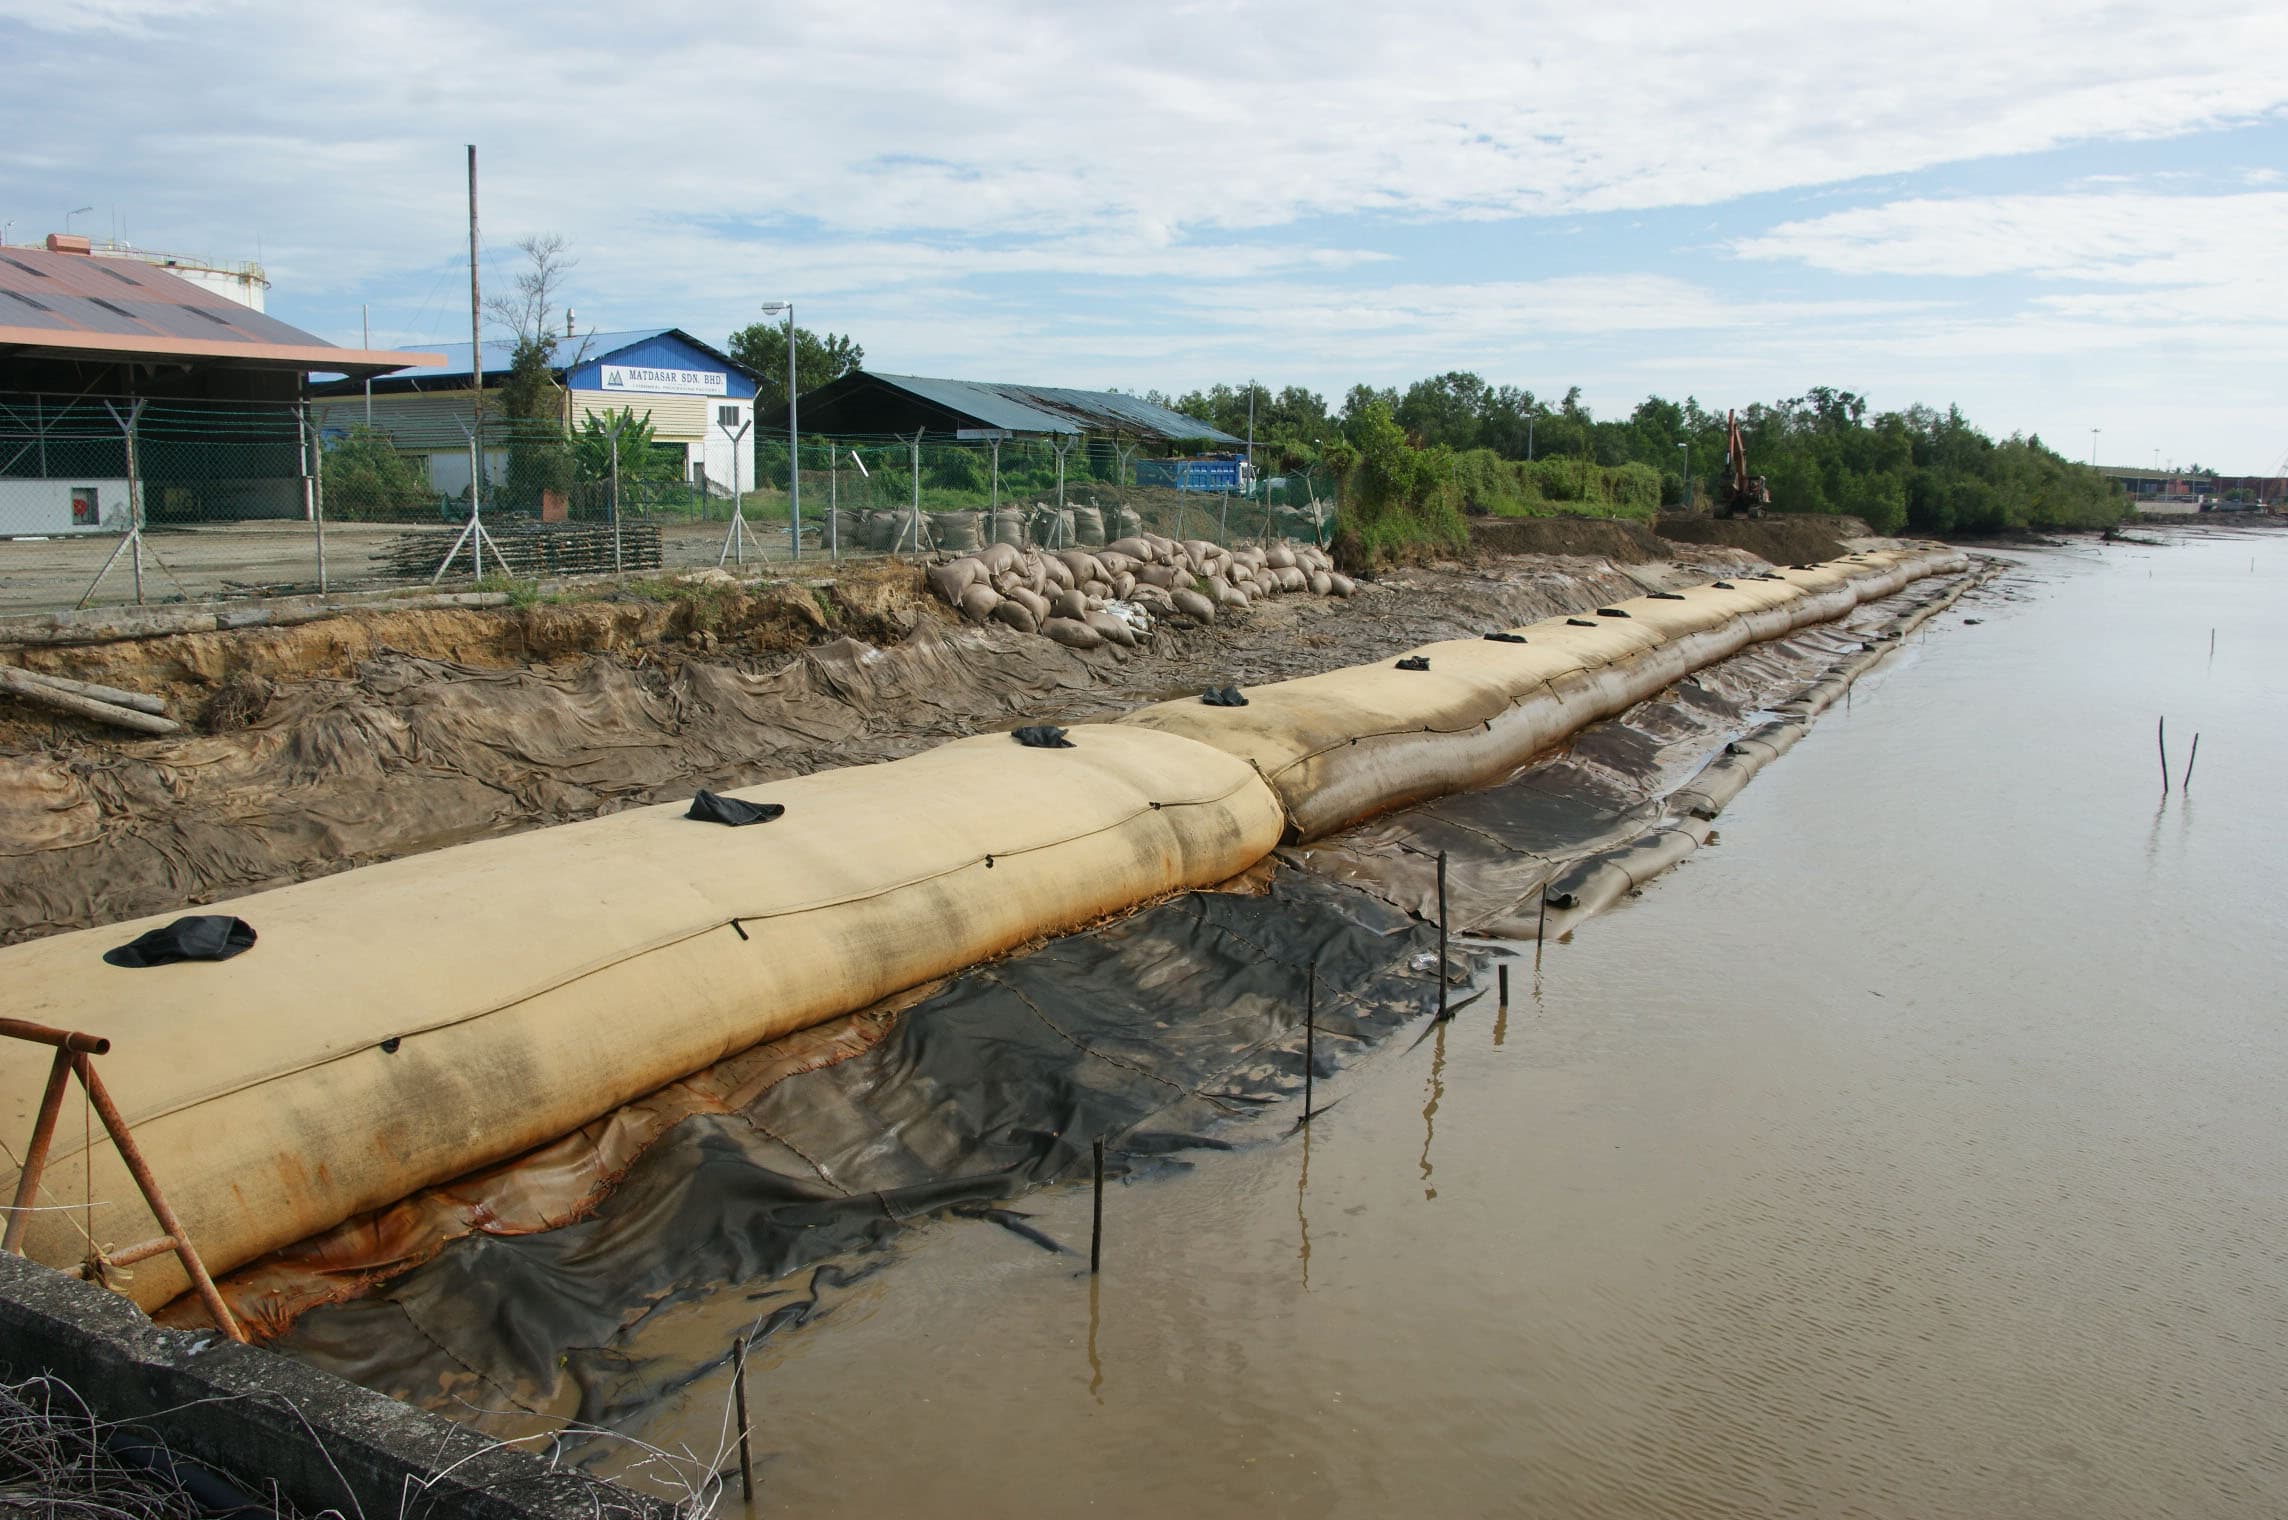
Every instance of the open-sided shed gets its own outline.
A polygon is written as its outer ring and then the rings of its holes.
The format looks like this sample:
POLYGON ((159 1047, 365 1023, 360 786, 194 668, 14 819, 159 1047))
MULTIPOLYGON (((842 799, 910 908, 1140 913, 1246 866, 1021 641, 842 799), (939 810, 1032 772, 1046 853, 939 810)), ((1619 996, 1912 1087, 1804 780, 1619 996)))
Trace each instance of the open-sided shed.
POLYGON ((342 348, 149 263, 91 257, 86 239, 54 236, 44 248, 0 245, 0 536, 121 532, 142 515, 188 521, 299 517, 308 512, 310 467, 301 407, 308 375, 321 372, 363 376, 436 362, 433 355, 342 348))
POLYGON ((1123 392, 932 378, 856 370, 799 398, 797 415, 804 432, 835 437, 911 437, 918 432, 940 438, 1101 438, 1152 445, 1237 445, 1241 441, 1205 422, 1123 392))

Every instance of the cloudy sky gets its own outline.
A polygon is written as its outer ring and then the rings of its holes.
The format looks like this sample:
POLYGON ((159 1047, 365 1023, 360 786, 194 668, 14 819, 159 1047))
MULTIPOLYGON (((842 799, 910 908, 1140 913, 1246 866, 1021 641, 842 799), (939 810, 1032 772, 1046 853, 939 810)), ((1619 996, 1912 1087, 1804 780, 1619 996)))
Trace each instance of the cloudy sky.
POLYGON ((1957 402, 1990 432, 2034 431, 2068 454, 2119 461, 2272 472, 2288 453, 2288 16, 2280 1, 1654 5, 1169 3, 1123 6, 867 0, 837 5, 344 3, 256 0, 0 0, 0 222, 31 243, 86 205, 73 230, 268 268, 274 314, 352 343, 366 303, 380 344, 466 335, 464 143, 480 146, 487 281, 506 281, 520 235, 561 231, 579 259, 572 292, 582 326, 678 325, 718 341, 765 300, 795 298, 803 325, 853 333, 882 370, 1168 391, 1249 378, 1340 392, 1459 367, 1554 397, 1575 383, 1601 416, 1655 393, 1721 407, 1839 385, 1885 406, 1957 402))

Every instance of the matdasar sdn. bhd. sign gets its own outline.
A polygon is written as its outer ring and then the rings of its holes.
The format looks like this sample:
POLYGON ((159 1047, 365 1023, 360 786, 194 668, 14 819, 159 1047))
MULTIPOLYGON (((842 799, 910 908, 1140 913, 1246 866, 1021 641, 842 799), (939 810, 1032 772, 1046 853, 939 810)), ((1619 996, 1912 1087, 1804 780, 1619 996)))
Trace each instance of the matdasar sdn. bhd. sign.
POLYGON ((720 396, 727 394, 727 375, 722 372, 628 366, 602 365, 601 370, 601 389, 607 392, 720 396))

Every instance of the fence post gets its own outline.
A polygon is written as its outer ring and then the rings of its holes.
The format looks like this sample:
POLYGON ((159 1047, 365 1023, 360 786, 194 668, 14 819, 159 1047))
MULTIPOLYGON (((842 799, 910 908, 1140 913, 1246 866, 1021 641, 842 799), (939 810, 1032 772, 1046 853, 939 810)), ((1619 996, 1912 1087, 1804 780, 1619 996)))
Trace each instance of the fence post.
MULTIPOLYGON (((915 553, 920 553, 922 548, 921 525, 921 443, 926 430, 918 429, 911 442, 910 460, 911 464, 911 514, 915 553)), ((893 544, 893 555, 904 540, 904 534, 902 530, 893 544)))
POLYGON ((307 462, 305 479, 306 503, 314 528, 318 589, 322 596, 329 591, 326 552, 322 472, 323 456, 322 440, 311 424, 308 401, 305 397, 301 405, 301 425, 307 462))
POLYGON ((614 553, 614 567, 616 575, 624 569, 620 503, 619 459, 617 444, 620 428, 620 418, 616 416, 607 431, 610 453, 609 507, 614 553))

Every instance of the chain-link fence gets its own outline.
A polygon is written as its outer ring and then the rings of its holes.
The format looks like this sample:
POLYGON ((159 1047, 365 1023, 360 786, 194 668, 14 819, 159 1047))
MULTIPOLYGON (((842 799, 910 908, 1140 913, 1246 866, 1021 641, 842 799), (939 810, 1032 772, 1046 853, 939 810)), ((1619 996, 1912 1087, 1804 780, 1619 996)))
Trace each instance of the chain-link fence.
POLYGON ((437 491, 432 459, 364 426, 321 431, 301 405, 0 394, 0 614, 356 590, 428 583, 464 587, 477 577, 676 572, 706 566, 971 550, 995 541, 1090 546, 1142 531, 1224 543, 1273 537, 1329 543, 1335 529, 1332 484, 1321 470, 1255 477, 1235 455, 1177 461, 1113 439, 801 438, 799 480, 791 491, 785 438, 757 439, 735 483, 683 476, 678 460, 576 449, 556 433, 495 422, 470 442, 464 482, 484 463, 478 490, 437 491))

